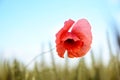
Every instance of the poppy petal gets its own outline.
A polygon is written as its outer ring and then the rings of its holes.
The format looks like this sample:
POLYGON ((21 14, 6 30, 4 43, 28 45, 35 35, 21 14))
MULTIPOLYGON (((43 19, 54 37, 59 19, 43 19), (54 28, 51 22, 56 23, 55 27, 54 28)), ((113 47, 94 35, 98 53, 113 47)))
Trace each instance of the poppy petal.
POLYGON ((73 27, 71 32, 75 34, 76 36, 80 38, 80 39, 83 43, 85 45, 81 45, 83 46, 81 47, 79 52, 78 53, 79 57, 80 57, 86 54, 90 48, 92 42, 92 38, 91 27, 87 20, 85 19, 80 19, 82 20, 78 20, 78 21, 73 27))
POLYGON ((65 49, 62 44, 60 44, 56 46, 57 48, 58 55, 63 58, 64 57, 65 49))
POLYGON ((68 52, 68 57, 70 58, 74 58, 75 56, 71 53, 73 52, 68 52))
POLYGON ((77 35, 80 39, 84 39, 87 43, 91 44, 92 40, 91 26, 90 26, 89 22, 85 19, 80 19, 80 21, 79 19, 73 27, 71 32, 77 35))
POLYGON ((61 40, 64 42, 65 41, 68 39, 74 39, 72 40, 76 41, 80 40, 78 37, 70 32, 68 32, 65 34, 64 35, 61 40))
POLYGON ((91 48, 90 44, 89 46, 84 45, 80 50, 79 54, 80 56, 84 56, 89 50, 91 48))
POLYGON ((64 26, 63 27, 56 35, 56 42, 57 44, 60 43, 60 40, 65 33, 68 32, 68 31, 72 26, 74 22, 73 20, 69 19, 69 20, 64 22, 64 26))

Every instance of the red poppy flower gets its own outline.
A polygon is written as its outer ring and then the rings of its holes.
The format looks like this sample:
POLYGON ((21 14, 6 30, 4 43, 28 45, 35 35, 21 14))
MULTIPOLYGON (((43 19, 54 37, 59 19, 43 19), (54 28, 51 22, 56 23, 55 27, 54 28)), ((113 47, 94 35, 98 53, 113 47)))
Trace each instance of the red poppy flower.
POLYGON ((55 40, 56 44, 56 51, 57 51, 59 56, 63 58, 64 56, 65 51, 67 50, 68 56, 69 57, 71 58, 76 57, 81 57, 85 55, 87 53, 91 46, 92 40, 92 38, 91 27, 89 23, 86 19, 82 19, 78 20, 74 25, 74 21, 70 19, 67 21, 66 20, 63 27, 56 35, 56 42, 55 40), (70 28, 72 28, 71 30, 70 32, 70 28))

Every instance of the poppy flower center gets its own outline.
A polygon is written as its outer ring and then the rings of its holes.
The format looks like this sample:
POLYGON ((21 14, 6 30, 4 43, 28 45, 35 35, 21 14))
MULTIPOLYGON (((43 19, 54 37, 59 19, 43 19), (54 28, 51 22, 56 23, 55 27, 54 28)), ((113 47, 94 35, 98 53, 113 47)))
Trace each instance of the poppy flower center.
POLYGON ((63 43, 67 44, 72 45, 74 44, 74 40, 72 39, 68 39, 63 43))
POLYGON ((64 41, 64 46, 67 50, 72 49, 76 46, 76 41, 75 41, 72 39, 68 39, 64 41))

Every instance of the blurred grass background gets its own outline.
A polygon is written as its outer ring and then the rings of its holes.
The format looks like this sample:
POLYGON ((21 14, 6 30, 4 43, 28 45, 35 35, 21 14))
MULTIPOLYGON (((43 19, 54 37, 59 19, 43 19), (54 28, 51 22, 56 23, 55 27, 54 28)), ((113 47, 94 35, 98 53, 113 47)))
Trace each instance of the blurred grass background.
MULTIPOLYGON (((66 57, 65 64, 63 64, 63 67, 60 67, 60 64, 56 64, 53 54, 57 54, 52 52, 52 50, 48 53, 51 53, 52 66, 48 66, 46 65, 44 60, 45 56, 44 55, 40 55, 42 56, 42 61, 40 62, 35 62, 34 67, 31 69, 30 70, 27 66, 16 59, 12 61, 6 60, 0 62, 0 80, 120 80, 120 35, 119 31, 115 25, 114 23, 113 31, 114 41, 118 44, 116 45, 109 40, 111 40, 110 37, 109 33, 106 33, 108 45, 109 47, 109 54, 110 58, 107 65, 105 65, 104 61, 101 56, 104 51, 100 50, 100 55, 97 59, 94 57, 96 53, 91 49, 90 53, 91 57, 91 59, 92 63, 88 66, 88 64, 86 64, 85 59, 84 57, 80 58, 78 63, 76 64, 78 65, 71 68, 69 66, 69 59, 67 58, 66 57), (116 48, 116 51, 113 52, 112 50, 112 46, 116 48)), ((50 50, 52 45, 50 44, 50 46, 49 44, 50 50)), ((108 57, 107 55, 106 57, 108 57)))

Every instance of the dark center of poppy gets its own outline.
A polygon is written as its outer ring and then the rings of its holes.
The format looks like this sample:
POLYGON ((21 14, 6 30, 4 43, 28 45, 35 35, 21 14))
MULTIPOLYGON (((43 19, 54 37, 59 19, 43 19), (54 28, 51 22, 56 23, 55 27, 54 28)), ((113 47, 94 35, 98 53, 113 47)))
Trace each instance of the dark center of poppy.
POLYGON ((73 40, 75 39, 68 39, 64 41, 64 47, 68 50, 72 49, 79 48, 83 46, 83 42, 79 41, 81 40, 75 41, 73 40))
POLYGON ((75 43, 73 39, 67 39, 64 43, 66 44, 73 45, 75 43))
POLYGON ((64 41, 64 47, 68 50, 73 49, 75 47, 76 43, 74 40, 75 39, 68 39, 64 41))

